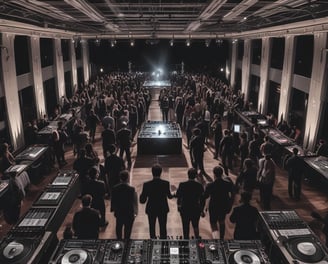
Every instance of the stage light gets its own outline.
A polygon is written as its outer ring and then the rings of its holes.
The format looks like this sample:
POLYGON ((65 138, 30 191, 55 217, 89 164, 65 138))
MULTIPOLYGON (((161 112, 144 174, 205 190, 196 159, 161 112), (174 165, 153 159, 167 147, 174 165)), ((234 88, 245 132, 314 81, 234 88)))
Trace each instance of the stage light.
POLYGON ((191 41, 192 40, 188 39, 186 41, 186 45, 188 48, 191 44, 191 41))
POLYGON ((211 40, 210 39, 206 39, 205 42, 205 46, 208 47, 210 46, 211 40))
POLYGON ((134 39, 131 39, 130 42, 130 46, 133 47, 134 47, 135 43, 134 39))
POLYGON ((96 38, 95 40, 95 44, 98 48, 100 45, 100 39, 96 38))
POLYGON ((103 68, 100 68, 100 72, 103 73, 104 69, 103 71, 103 68))
POLYGON ((171 47, 174 46, 174 40, 172 39, 171 38, 170 42, 169 42, 171 47))
POLYGON ((115 46, 117 42, 115 39, 112 39, 110 42, 111 47, 115 47, 115 46))
POLYGON ((220 71, 223 72, 224 70, 224 68, 220 68, 220 71))

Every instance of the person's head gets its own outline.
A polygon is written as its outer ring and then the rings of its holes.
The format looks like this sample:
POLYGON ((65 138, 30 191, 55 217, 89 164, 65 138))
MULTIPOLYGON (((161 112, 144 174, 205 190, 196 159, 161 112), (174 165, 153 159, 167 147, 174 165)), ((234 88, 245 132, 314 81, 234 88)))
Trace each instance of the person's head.
POLYGON ((251 168, 253 165, 253 161, 251 159, 247 158, 244 160, 244 167, 247 169, 251 168))
POLYGON ((201 130, 199 128, 195 128, 193 131, 193 133, 195 136, 199 136, 201 134, 201 130))
POLYGON ((228 136, 230 132, 228 129, 225 129, 223 133, 224 133, 225 136, 228 136))
POLYGON ((98 178, 99 172, 97 168, 95 167, 91 167, 89 170, 89 175, 90 179, 94 180, 98 178))
POLYGON ((85 149, 80 149, 79 153, 79 157, 85 158, 84 157, 86 156, 86 152, 85 149))
POLYGON ((152 174, 154 178, 158 178, 160 177, 162 172, 162 168, 161 165, 157 164, 156 164, 152 166, 152 174))
POLYGON ((116 150, 116 146, 113 144, 112 143, 109 147, 109 150, 110 154, 114 154, 116 150))
POLYGON ((188 171, 188 178, 192 180, 194 180, 197 176, 197 170, 194 168, 190 168, 188 171))
POLYGON ((124 120, 121 125, 122 125, 123 128, 128 126, 127 125, 127 124, 124 120))
POLYGON ((85 149, 87 153, 88 153, 93 151, 93 147, 91 143, 87 143, 85 146, 85 149))
POLYGON ((128 170, 124 170, 120 172, 120 181, 124 183, 128 182, 129 178, 129 172, 128 170))
POLYGON ((298 148, 293 148, 292 150, 294 155, 297 155, 299 151, 298 148))
POLYGON ((82 199, 82 205, 83 207, 87 207, 91 206, 92 198, 92 196, 88 194, 87 194, 83 196, 82 199))
POLYGON ((256 133, 253 134, 253 139, 256 140, 259 138, 259 135, 256 133))
POLYGON ((269 142, 269 136, 266 135, 264 138, 265 143, 266 142, 269 142))
POLYGON ((213 169, 213 173, 216 179, 217 178, 222 178, 223 172, 223 170, 221 166, 215 166, 213 169))
POLYGON ((249 192, 242 192, 241 195, 241 202, 245 204, 249 204, 250 201, 252 197, 252 194, 249 192))

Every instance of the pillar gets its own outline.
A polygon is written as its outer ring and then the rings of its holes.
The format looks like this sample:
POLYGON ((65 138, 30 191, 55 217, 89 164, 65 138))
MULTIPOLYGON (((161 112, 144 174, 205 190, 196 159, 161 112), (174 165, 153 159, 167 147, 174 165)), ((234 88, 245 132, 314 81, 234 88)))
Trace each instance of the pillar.
POLYGON ((249 98, 249 86, 250 80, 251 60, 252 59, 251 52, 251 41, 252 40, 248 39, 244 41, 244 53, 242 65, 242 89, 241 89, 245 96, 245 100, 248 100, 249 98))
POLYGON ((232 51, 231 52, 231 61, 230 78, 230 84, 233 89, 235 88, 236 80, 237 63, 238 57, 238 43, 235 41, 234 40, 231 44, 232 51))
MULTIPOLYGON (((75 51, 75 43, 72 41, 71 40, 69 45, 70 53, 70 62, 71 68, 72 84, 73 94, 75 93, 78 87, 77 72, 76 54, 75 51)), ((77 41, 76 39, 75 41, 77 41)))
POLYGON ((61 44, 61 39, 57 38, 55 39, 54 40, 54 63, 56 75, 57 90, 58 102, 61 102, 60 98, 61 99, 66 94, 65 87, 64 71, 63 58, 61 44))
POLYGON ((89 82, 90 74, 89 59, 88 42, 85 40, 83 40, 81 44, 82 46, 82 61, 84 77, 84 83, 88 83, 89 82))

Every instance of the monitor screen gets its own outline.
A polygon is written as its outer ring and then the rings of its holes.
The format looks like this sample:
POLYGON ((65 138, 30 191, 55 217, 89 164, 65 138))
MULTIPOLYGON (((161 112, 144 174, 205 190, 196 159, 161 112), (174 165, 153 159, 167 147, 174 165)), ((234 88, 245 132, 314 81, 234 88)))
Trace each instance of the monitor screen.
POLYGON ((234 133, 240 133, 241 131, 241 125, 237 124, 234 124, 234 133))

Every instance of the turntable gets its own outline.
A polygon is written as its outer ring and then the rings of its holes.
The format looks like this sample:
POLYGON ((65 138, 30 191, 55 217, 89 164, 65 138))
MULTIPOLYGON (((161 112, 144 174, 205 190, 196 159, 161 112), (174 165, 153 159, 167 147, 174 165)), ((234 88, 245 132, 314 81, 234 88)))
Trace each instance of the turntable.
POLYGON ((103 263, 102 260, 105 244, 105 240, 62 240, 57 247, 49 263, 56 264, 84 264, 103 263))
POLYGON ((270 263, 268 257, 264 251, 264 247, 262 245, 260 241, 246 240, 238 241, 240 240, 233 240, 231 241, 226 241, 224 244, 225 250, 225 254, 227 259, 227 263, 232 264, 246 264, 250 263, 255 264, 266 264, 270 263))
POLYGON ((222 244, 220 240, 200 240, 198 244, 198 249, 200 261, 200 263, 225 264, 225 259, 224 252, 222 244))
POLYGON ((57 241, 50 232, 45 232, 42 236, 41 234, 34 236, 27 236, 15 234, 10 235, 4 239, 0 246, 0 263, 13 264, 19 264, 24 263, 28 264, 45 263, 47 262, 49 254, 48 253, 52 251, 53 244, 57 241))

